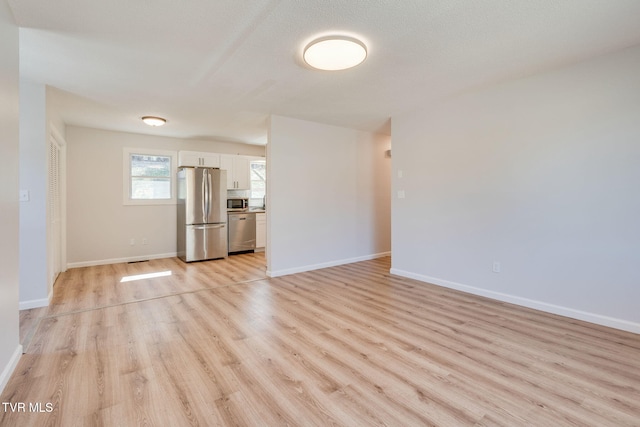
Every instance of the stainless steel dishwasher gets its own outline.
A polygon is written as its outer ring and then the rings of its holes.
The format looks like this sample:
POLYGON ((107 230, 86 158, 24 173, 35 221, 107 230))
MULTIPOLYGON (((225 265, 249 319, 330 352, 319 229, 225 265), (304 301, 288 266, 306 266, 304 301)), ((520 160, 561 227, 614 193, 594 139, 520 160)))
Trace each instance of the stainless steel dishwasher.
POLYGON ((256 218, 255 213, 241 212, 228 212, 228 252, 231 253, 247 251, 253 251, 256 247, 256 218))

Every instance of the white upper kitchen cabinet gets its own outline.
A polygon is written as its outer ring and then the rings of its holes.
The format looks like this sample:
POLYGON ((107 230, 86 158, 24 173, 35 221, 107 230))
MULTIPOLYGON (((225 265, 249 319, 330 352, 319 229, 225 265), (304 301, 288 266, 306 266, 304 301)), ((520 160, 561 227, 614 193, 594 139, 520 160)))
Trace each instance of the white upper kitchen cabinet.
POLYGON ((238 155, 228 155, 220 154, 220 168, 227 171, 227 189, 250 189, 250 179, 249 175, 250 169, 250 157, 238 155))
POLYGON ((220 154, 216 153, 203 152, 185 151, 179 151, 178 158, 178 167, 185 166, 216 167, 220 167, 220 154))

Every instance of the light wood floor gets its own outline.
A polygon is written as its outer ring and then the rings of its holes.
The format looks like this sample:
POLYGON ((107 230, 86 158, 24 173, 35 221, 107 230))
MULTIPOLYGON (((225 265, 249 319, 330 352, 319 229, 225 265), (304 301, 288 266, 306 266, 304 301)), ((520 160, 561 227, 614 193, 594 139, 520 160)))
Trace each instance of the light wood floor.
POLYGON ((2 402, 50 403, 54 411, 39 413, 0 411, 0 425, 5 426, 199 426, 229 425, 454 426, 640 426, 640 336, 518 307, 389 275, 390 259, 380 259, 272 279, 265 278, 262 254, 249 254, 218 261, 185 264, 175 259, 74 269, 62 274, 56 285, 53 303, 48 309, 23 315, 26 351, 1 397, 2 402), (120 283, 123 276, 171 270, 170 276, 120 283))

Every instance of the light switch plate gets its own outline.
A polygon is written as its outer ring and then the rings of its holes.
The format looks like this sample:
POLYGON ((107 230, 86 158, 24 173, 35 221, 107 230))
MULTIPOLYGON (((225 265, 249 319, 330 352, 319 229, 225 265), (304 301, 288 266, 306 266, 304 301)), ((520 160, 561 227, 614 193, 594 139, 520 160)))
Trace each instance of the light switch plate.
POLYGON ((19 201, 24 202, 26 202, 30 200, 29 190, 20 190, 19 193, 19 201))

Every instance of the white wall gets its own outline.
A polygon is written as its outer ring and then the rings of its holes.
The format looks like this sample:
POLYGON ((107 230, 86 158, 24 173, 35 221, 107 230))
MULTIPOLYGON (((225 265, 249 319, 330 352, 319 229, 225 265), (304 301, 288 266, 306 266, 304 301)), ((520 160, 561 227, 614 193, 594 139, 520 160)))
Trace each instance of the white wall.
POLYGON ((20 202, 20 301, 23 309, 48 305, 47 254, 47 156, 46 87, 42 84, 20 81, 20 189, 29 191, 29 200, 20 202))
POLYGON ((264 155, 264 146, 219 142, 190 140, 108 131, 86 128, 66 126, 67 154, 67 259, 69 267, 176 255, 176 205, 134 206, 123 206, 123 147, 168 150, 185 150, 219 152, 229 154, 264 155), (131 237, 137 242, 133 247, 129 243, 131 237), (148 245, 140 245, 143 238, 147 239, 148 245))
POLYGON ((268 217, 267 269, 271 277, 388 254, 390 247, 390 160, 383 155, 390 147, 390 137, 366 132, 277 116, 271 116, 267 149, 268 217))
POLYGON ((60 107, 58 101, 57 95, 59 92, 50 86, 46 86, 46 106, 48 130, 49 132, 54 131, 60 136, 64 138, 65 136, 65 124, 61 116, 60 107))
POLYGON ((22 349, 19 343, 19 319, 18 312, 19 278, 19 206, 18 202, 19 178, 18 164, 19 160, 19 71, 18 48, 18 29, 6 2, 0 0, 0 74, 0 156, 0 228, 0 377, 0 393, 5 386, 19 359, 22 349))
MULTIPOLYGON (((29 200, 20 203, 20 309, 26 309, 48 305, 53 289, 54 279, 50 253, 52 249, 48 238, 50 220, 47 211, 48 189, 48 155, 50 134, 55 133, 58 143, 64 144, 64 126, 53 98, 51 89, 42 84, 20 80, 20 189, 29 191, 29 200)), ((65 163, 64 155, 65 149, 63 144, 61 166, 64 170, 65 163)), ((61 183, 64 187, 64 175, 61 183)), ((60 251, 65 252, 64 246, 60 251)))
POLYGON ((435 108, 393 118, 393 190, 406 190, 406 199, 393 199, 393 272, 419 279, 594 322, 640 332, 640 135, 640 48, 634 48, 552 72, 515 81, 453 99, 435 108), (501 261, 501 273, 492 272, 493 261, 501 261), (403 171, 403 178, 396 178, 399 170, 403 171))

